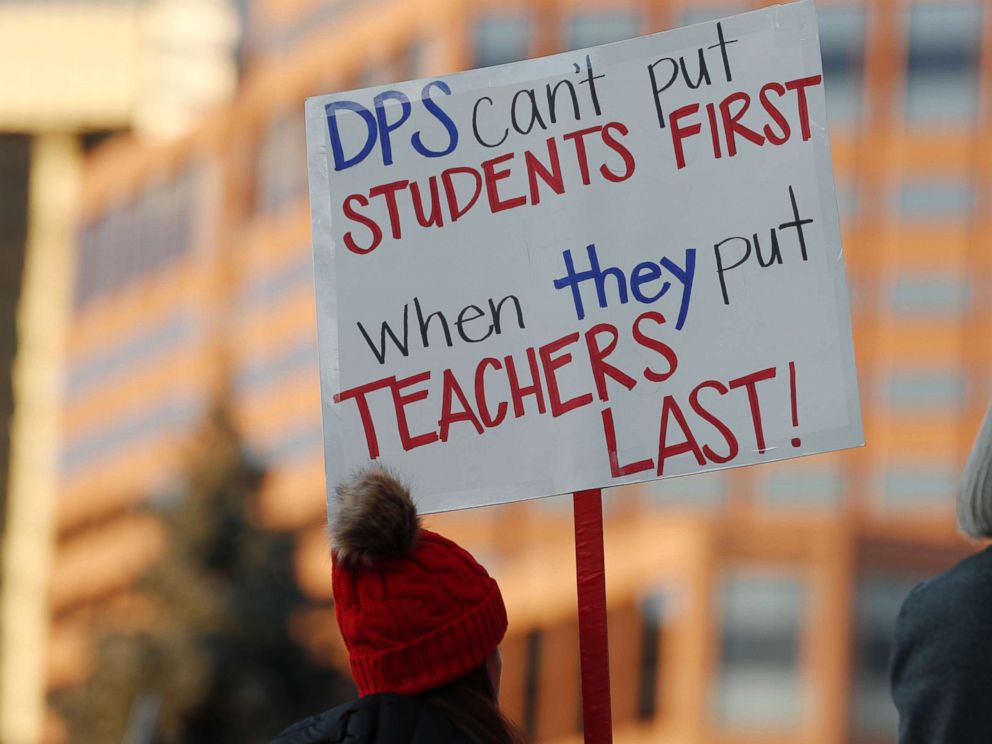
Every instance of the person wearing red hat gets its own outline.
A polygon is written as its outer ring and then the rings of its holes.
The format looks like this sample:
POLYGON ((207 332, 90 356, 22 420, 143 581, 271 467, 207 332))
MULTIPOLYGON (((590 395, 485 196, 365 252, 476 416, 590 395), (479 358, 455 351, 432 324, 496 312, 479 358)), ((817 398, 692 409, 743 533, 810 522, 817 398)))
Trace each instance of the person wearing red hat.
POLYGON ((423 528, 408 489, 382 467, 374 466, 337 489, 338 505, 331 526, 333 590, 337 619, 360 698, 295 724, 273 739, 273 744, 524 744, 525 738, 497 707, 501 667, 499 647, 508 626, 507 615, 499 587, 472 555, 451 540, 423 528))

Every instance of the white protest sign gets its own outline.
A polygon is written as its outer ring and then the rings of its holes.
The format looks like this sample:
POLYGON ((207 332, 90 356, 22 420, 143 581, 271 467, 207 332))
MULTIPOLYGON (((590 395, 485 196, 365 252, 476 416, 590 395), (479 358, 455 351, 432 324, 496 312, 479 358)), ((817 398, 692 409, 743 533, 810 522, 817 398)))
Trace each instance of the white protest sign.
POLYGON ((310 98, 306 105, 327 491, 374 458, 394 468, 414 485, 423 512, 497 503, 795 457, 863 444, 844 267, 830 158, 814 4, 802 2, 594 48, 455 75, 310 98))

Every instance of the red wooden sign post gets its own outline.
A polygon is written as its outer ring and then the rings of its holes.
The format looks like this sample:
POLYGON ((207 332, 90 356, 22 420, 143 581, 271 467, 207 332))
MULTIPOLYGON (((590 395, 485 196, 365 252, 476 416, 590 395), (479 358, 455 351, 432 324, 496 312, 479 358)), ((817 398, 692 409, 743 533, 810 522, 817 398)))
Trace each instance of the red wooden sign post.
POLYGON ((584 736, 585 744, 612 744, 612 730, 605 580, 602 503, 601 489, 574 492, 573 497, 581 673, 583 708, 584 736))

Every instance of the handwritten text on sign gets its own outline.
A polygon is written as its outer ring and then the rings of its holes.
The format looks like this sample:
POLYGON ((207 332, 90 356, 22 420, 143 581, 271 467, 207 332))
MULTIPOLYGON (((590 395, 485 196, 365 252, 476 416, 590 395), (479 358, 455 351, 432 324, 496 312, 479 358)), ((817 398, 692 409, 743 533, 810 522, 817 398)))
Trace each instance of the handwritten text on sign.
POLYGON ((858 445, 862 440, 845 282, 824 112, 823 86, 813 4, 803 2, 610 45, 511 65, 307 100, 307 120, 328 488, 373 458, 395 466, 415 484, 424 511, 479 505, 773 460, 858 445))

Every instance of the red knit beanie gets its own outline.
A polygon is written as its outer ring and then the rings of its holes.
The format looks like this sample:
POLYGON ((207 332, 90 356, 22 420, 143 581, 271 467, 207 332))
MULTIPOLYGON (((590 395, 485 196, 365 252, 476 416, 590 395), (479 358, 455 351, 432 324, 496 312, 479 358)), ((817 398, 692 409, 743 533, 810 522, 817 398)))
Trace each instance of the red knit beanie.
POLYGON ((466 550, 440 535, 421 528, 416 509, 406 488, 382 468, 374 467, 338 489, 339 505, 331 526, 334 594, 337 620, 349 653, 352 672, 361 696, 381 692, 416 694, 450 683, 481 665, 496 649, 507 630, 507 616, 498 585, 466 550))

